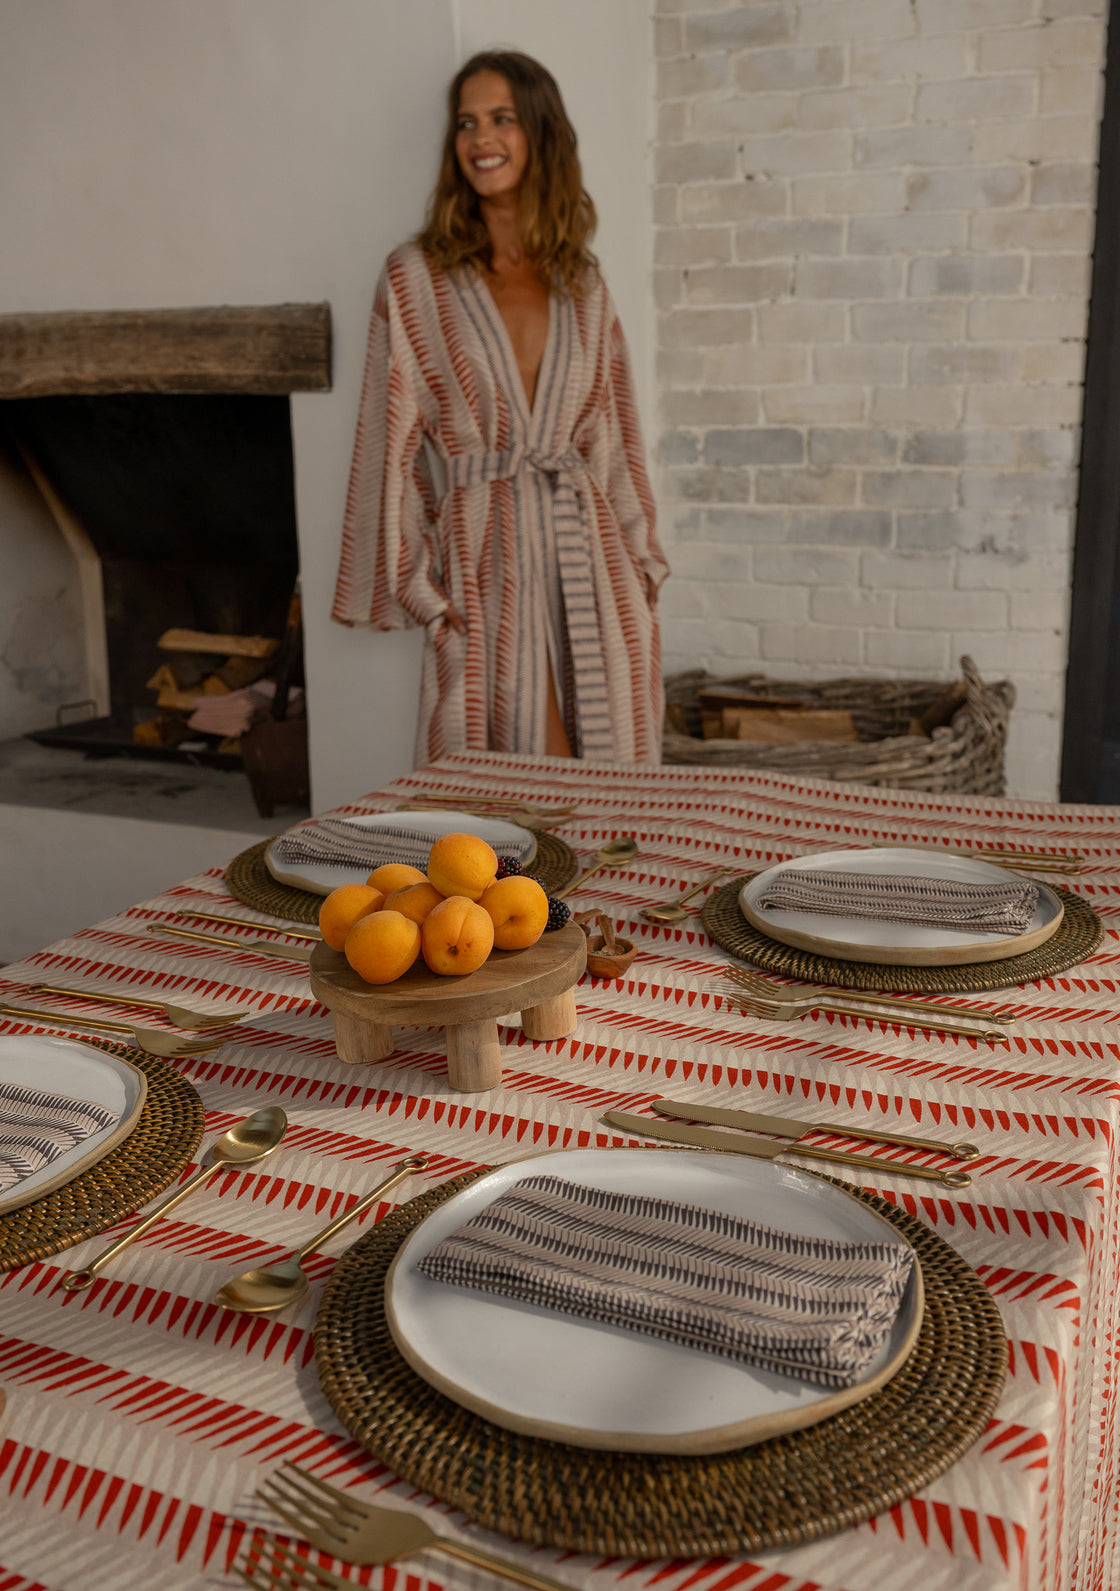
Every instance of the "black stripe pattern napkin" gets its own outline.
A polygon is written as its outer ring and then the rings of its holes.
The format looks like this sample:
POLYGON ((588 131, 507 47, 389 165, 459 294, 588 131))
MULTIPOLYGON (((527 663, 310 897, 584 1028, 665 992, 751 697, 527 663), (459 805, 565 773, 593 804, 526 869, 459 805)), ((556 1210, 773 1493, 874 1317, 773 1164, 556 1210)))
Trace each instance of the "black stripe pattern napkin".
POLYGON ((1040 898, 1036 883, 1024 880, 979 884, 934 877, 807 869, 781 873, 755 899, 755 909, 788 911, 913 924, 932 927, 1012 935, 1027 931, 1040 898))
POLYGON ((0 1194, 11 1191, 27 1178, 97 1132, 120 1123, 120 1114, 94 1102, 73 1099, 46 1091, 10 1084, 0 1084, 0 1194))
POLYGON ((615 1193, 542 1175, 520 1182, 436 1247, 417 1266, 421 1273, 435 1281, 490 1293, 595 1323, 622 1328, 832 1388, 847 1388, 863 1378, 890 1333, 913 1263, 913 1250, 899 1243, 850 1243, 800 1237, 710 1209, 638 1195, 615 1193))
MULTIPOLYGON (((378 826, 374 828, 347 819, 324 818, 287 832, 275 842, 275 853, 281 861, 289 863, 303 862, 373 870, 387 863, 403 863, 426 871, 432 844, 446 831, 446 827, 425 827, 423 820, 398 827, 378 826)), ((524 862, 532 853, 536 841, 527 829, 523 839, 503 844, 501 850, 524 862)))

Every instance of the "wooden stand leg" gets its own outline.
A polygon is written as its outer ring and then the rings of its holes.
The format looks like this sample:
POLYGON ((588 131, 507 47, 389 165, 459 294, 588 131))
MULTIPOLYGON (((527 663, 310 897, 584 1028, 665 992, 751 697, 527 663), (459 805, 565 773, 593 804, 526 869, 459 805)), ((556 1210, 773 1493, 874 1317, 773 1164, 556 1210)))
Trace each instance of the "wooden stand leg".
POLYGON ((340 1059, 348 1065, 367 1064, 387 1059, 393 1052, 394 1046, 392 1027, 360 1020, 341 1012, 336 1012, 334 1016, 334 1028, 336 1048, 340 1059))
POLYGON ((578 1023, 574 988, 559 995, 546 999, 536 1006, 521 1012, 521 1022, 523 1031, 528 1038, 537 1041, 561 1038, 573 1032, 578 1023))
POLYGON ((452 1088, 466 1092, 476 1092, 492 1089, 500 1085, 502 1076, 501 1055, 496 1020, 489 1019, 451 1026, 446 1029, 448 1076, 452 1088))

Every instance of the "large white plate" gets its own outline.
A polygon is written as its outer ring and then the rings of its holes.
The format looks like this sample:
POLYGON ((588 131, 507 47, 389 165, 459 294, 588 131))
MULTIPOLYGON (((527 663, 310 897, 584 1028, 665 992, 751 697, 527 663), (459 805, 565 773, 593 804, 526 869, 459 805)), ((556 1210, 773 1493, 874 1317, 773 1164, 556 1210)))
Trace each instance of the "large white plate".
POLYGON ((923 1312, 920 1266, 915 1263, 899 1315, 883 1353, 858 1386, 839 1392, 642 1336, 433 1281, 417 1272, 417 1265, 430 1250, 516 1182, 545 1173, 599 1188, 664 1197, 747 1217, 801 1235, 850 1241, 905 1242, 897 1230, 862 1203, 836 1187, 795 1168, 718 1153, 674 1150, 615 1149, 559 1151, 512 1162, 483 1177, 433 1212, 404 1242, 386 1278, 386 1311, 397 1347, 418 1374, 451 1398, 503 1427, 576 1445, 615 1450, 684 1453, 725 1451, 812 1424, 868 1396, 899 1369, 916 1340, 923 1312))
MULTIPOLYGON (((386 827, 397 830, 407 829, 434 840, 446 832, 470 833, 485 840, 499 853, 516 856, 524 868, 536 853, 536 840, 531 831, 519 825, 463 812, 436 811, 431 813, 388 812, 347 817, 346 821, 372 829, 386 827)), ((278 882, 325 896, 341 885, 365 882, 372 869, 306 862, 285 862, 275 855, 278 841, 274 841, 265 851, 265 861, 269 872, 278 882)))
POLYGON ((88 1137, 27 1178, 0 1199, 0 1214, 30 1203, 72 1179, 107 1154, 134 1129, 146 1097, 147 1083, 144 1073, 125 1060, 76 1041, 40 1035, 0 1035, 0 1083, 40 1088, 71 1098, 89 1100, 120 1113, 120 1122, 88 1137))
POLYGON ((955 965, 998 960, 1025 953, 1048 940, 1059 928, 1065 911, 1061 901, 1049 888, 1039 882, 1039 901, 1032 921, 1021 935, 1005 936, 848 917, 756 908, 759 897, 780 875, 805 870, 898 874, 980 884, 1009 882, 1014 876, 1006 869, 960 857, 938 857, 903 847, 841 850, 796 858, 760 872, 744 884, 739 895, 739 907, 747 921, 774 940, 823 955, 883 965, 955 965))

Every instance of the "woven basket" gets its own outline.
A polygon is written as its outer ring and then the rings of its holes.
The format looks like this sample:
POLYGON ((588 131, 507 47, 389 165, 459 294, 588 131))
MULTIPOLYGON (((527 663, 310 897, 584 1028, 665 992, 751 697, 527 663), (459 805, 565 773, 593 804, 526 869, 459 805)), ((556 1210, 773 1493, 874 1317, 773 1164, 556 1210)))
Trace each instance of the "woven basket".
POLYGON ((688 735, 666 725, 662 761, 764 769, 890 788, 998 795, 1004 794, 1004 756, 1010 711, 1015 699, 1014 687, 1007 681, 985 685, 970 657, 960 659, 967 697, 948 725, 934 729, 930 737, 908 733, 912 720, 934 705, 949 689, 943 682, 847 678, 819 685, 770 679, 764 675, 746 675, 728 679, 693 669, 665 680, 666 702, 685 717, 688 735), (814 741, 784 746, 726 739, 702 739, 698 692, 715 683, 740 685, 761 696, 795 697, 808 707, 850 711, 860 742, 814 741))

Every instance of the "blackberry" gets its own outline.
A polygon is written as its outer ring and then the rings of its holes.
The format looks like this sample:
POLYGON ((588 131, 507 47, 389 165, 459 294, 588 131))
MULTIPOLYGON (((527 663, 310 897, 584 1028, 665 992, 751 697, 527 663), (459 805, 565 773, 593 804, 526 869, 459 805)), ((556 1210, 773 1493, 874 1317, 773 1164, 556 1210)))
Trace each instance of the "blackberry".
POLYGON ((565 901, 549 897, 548 901, 549 909, 545 932, 561 929, 571 919, 571 910, 565 901))
POLYGON ((503 856, 499 858, 496 877, 500 879, 521 874, 521 866, 518 860, 512 856, 503 856))

